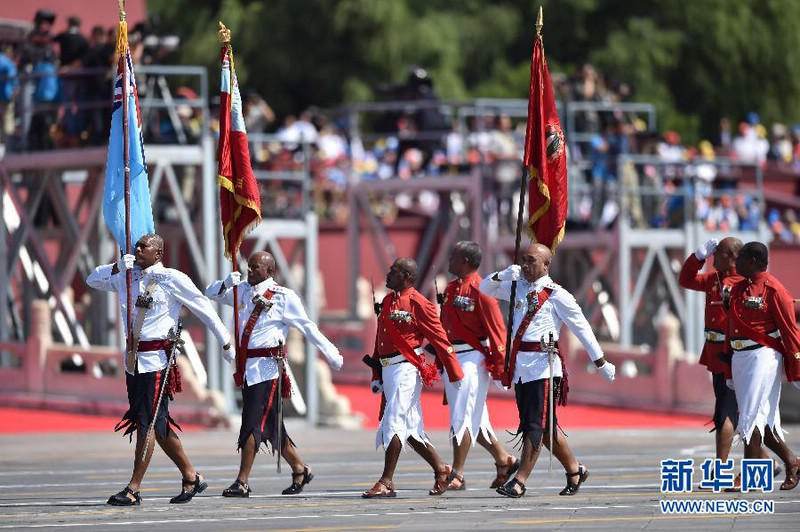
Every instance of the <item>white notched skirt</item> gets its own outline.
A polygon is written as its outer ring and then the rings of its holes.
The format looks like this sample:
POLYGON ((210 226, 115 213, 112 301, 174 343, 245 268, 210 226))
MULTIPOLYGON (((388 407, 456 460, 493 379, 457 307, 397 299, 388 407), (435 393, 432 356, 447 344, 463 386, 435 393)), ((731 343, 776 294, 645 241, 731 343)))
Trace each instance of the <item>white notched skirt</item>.
POLYGON ((383 416, 376 434, 376 449, 382 446, 386 449, 395 435, 399 438, 404 449, 407 438, 413 438, 423 443, 429 443, 424 431, 421 401, 422 380, 418 370, 410 363, 405 362, 388 366, 382 369, 383 391, 386 397, 386 403, 383 416))
POLYGON ((490 436, 497 438, 490 424, 486 400, 489 386, 491 382, 491 377, 485 368, 485 356, 477 350, 470 350, 457 355, 464 377, 460 388, 456 388, 449 380, 445 371, 444 375, 445 389, 450 415, 450 438, 455 437, 457 444, 461 443, 465 432, 469 430, 474 447, 478 435, 482 432, 486 441, 491 441, 490 436))
POLYGON ((775 436, 782 440, 784 434, 781 426, 779 406, 782 376, 782 355, 768 346, 748 351, 734 351, 732 359, 732 375, 739 411, 737 431, 746 444, 757 427, 763 439, 765 426, 771 427, 775 436))

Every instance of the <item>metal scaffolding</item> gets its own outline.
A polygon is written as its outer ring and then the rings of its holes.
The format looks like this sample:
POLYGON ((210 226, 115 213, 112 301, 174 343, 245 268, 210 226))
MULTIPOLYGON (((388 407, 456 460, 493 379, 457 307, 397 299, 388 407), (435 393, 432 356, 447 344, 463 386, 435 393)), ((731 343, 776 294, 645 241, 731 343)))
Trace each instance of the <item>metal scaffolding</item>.
MULTIPOLYGON (((113 262, 120 253, 102 222, 101 208, 107 147, 9 153, 0 161, 0 250, 4 259, 0 268, 0 342, 23 342, 27 337, 29 323, 20 316, 30 316, 33 299, 46 299, 52 310, 58 340, 68 345, 124 345, 119 333, 119 316, 114 295, 85 290, 84 279, 97 264, 113 262), (83 294, 77 301, 72 293, 83 294)), ((221 234, 214 140, 209 124, 207 71, 202 67, 157 67, 138 68, 149 177, 156 228, 166 241, 165 263, 189 268, 188 273, 203 287, 220 276, 220 270, 231 266, 221 255, 221 234), (162 124, 162 118, 174 129, 178 144, 149 144, 147 125, 162 124), (202 125, 199 137, 191 141, 176 111, 177 105, 187 106, 197 113, 202 125), (197 98, 177 100, 174 96, 173 80, 196 88, 197 98)), ((316 321, 319 314, 312 296, 316 291, 317 251, 317 218, 308 200, 311 181, 308 144, 300 149, 306 161, 297 172, 255 172, 263 188, 289 184, 302 190, 298 217, 291 220, 268 218, 247 238, 253 250, 269 249, 276 259, 283 282, 305 296, 309 317, 316 321), (285 257, 279 243, 288 239, 303 241, 305 276, 302 290, 295 286, 289 265, 300 257, 285 257)), ((229 411, 235 408, 234 392, 214 336, 205 331, 205 360, 209 389, 223 391, 229 411)), ((317 423, 319 413, 315 369, 316 350, 306 341, 307 421, 317 423)), ((14 364, 11 353, 0 353, 0 365, 14 364)), ((275 137, 251 135, 251 141, 273 142, 275 137)), ((234 322, 228 308, 226 324, 234 322)))

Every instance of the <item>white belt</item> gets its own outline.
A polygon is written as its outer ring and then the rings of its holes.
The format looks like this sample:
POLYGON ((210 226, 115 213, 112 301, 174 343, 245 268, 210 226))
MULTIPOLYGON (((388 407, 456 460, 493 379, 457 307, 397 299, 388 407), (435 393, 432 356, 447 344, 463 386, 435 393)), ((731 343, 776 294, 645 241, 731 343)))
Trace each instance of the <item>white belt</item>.
MULTIPOLYGON (((472 346, 467 343, 457 342, 452 344, 454 349, 454 354, 460 354, 470 352, 476 350, 472 346)), ((479 342, 485 347, 489 348, 489 342, 488 337, 485 341, 479 342)))
MULTIPOLYGON (((737 339, 731 341, 731 346, 734 350, 739 351, 750 350, 763 346, 760 344, 752 340, 748 339, 737 339)), ((767 335, 773 338, 780 339, 780 332, 776 330, 767 335)))
MULTIPOLYGON (((391 357, 380 358, 380 364, 384 367, 401 363, 408 362, 407 358, 403 354, 399 354, 391 357)), ((417 355, 419 355, 424 351, 420 346, 414 350, 417 355)))
POLYGON ((720 343, 725 341, 725 334, 717 331, 710 330, 706 330, 704 334, 705 334, 705 340, 709 342, 720 343))

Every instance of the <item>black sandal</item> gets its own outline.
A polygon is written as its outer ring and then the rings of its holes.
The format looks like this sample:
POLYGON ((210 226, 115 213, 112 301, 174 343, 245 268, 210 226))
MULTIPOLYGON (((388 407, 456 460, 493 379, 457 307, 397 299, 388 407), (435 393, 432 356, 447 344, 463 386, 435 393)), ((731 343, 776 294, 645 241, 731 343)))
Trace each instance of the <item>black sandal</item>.
POLYGON ((196 473, 194 481, 192 481, 193 487, 192 491, 186 491, 183 487, 185 480, 182 484, 182 490, 179 495, 170 499, 170 503, 177 504, 181 504, 188 503, 196 495, 203 492, 208 486, 206 482, 200 480, 200 476, 196 473))
POLYGON ((525 485, 519 481, 516 477, 512 477, 507 483, 497 488, 496 492, 507 497, 514 498, 520 498, 525 495, 526 491, 525 485), (517 485, 521 488, 521 492, 517 492, 515 488, 517 485))
POLYGON ((567 478, 567 486, 558 494, 562 496, 571 496, 576 494, 579 490, 581 484, 589 477, 589 471, 581 464, 579 464, 578 472, 565 474, 567 478), (578 482, 574 483, 570 482, 570 478, 578 476, 578 482))
POLYGON ((242 497, 246 498, 250 496, 251 490, 248 484, 243 482, 237 478, 235 482, 229 487, 222 492, 222 496, 227 497, 242 497))
POLYGON ((115 506, 132 506, 141 504, 140 492, 131 490, 127 485, 123 490, 112 496, 108 499, 107 504, 115 506), (134 496, 133 500, 128 496, 129 494, 134 496))
POLYGON ((304 487, 313 480, 314 476, 308 469, 308 465, 304 465, 304 469, 303 472, 291 474, 292 478, 292 484, 287 488, 282 491, 282 495, 293 495, 301 493, 304 487), (297 480, 302 477, 302 482, 297 480))

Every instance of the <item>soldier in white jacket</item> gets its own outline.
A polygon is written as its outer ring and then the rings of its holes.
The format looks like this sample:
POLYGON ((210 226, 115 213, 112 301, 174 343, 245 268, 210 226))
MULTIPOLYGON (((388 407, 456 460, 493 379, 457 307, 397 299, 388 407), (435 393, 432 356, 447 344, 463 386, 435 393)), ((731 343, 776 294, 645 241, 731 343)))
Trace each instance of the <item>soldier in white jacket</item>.
MULTIPOLYGON (((240 469, 235 482, 222 492, 225 497, 248 497, 251 492, 249 477, 256 454, 262 443, 267 444, 273 453, 280 446, 281 455, 292 468, 292 484, 281 493, 285 495, 299 494, 314 477, 309 466, 303 462, 284 426, 280 426, 281 442, 278 446, 278 394, 289 390, 277 390, 279 371, 276 357, 281 356, 289 326, 296 328, 325 355, 333 369, 338 370, 342 367, 343 359, 338 350, 308 317, 300 299, 295 292, 276 283, 273 278, 276 267, 275 261, 271 254, 261 251, 253 254, 248 261, 248 279, 242 283, 239 272, 233 272, 224 280, 213 282, 205 292, 210 298, 233 306, 233 287, 237 285, 240 323, 239 354, 240 359, 235 379, 242 387, 243 407, 241 428, 238 443, 240 451, 240 469)), ((227 357, 229 362, 235 362, 232 354, 227 357)))
POLYGON ((498 299, 511 300, 511 282, 517 281, 512 329, 514 340, 510 354, 511 358, 505 382, 514 384, 520 421, 517 433, 522 437, 523 447, 520 467, 515 476, 496 490, 502 495, 514 498, 524 496, 525 482, 532 471, 541 450, 542 441, 566 469, 567 485, 559 495, 574 495, 588 476, 588 470, 576 460, 564 438, 558 436, 555 403, 566 404, 566 373, 561 356, 555 356, 553 363, 553 390, 549 390, 550 364, 545 347, 540 344, 542 338, 558 340, 562 324, 566 324, 579 339, 601 374, 610 381, 614 379, 615 367, 604 359, 603 353, 590 326, 573 296, 549 277, 549 269, 552 258, 550 250, 542 244, 532 244, 522 258, 522 266, 514 265, 486 277, 480 284, 481 291, 498 299), (549 441, 549 426, 548 397, 552 392, 553 396, 554 443, 549 441))
MULTIPOLYGON (((137 340, 136 347, 124 357, 129 408, 115 430, 125 429, 125 436, 136 432, 136 449, 133 473, 130 482, 123 490, 109 498, 108 504, 119 506, 140 505, 140 487, 151 458, 154 446, 152 437, 143 461, 146 432, 154 417, 153 413, 163 386, 170 391, 176 382, 176 369, 171 369, 166 383, 164 377, 172 346, 168 340, 169 334, 177 324, 182 306, 186 307, 208 327, 224 347, 226 353, 230 353, 230 334, 219 318, 210 302, 183 272, 163 266, 161 262, 164 249, 163 239, 154 233, 142 237, 135 246, 135 255, 125 255, 116 264, 99 266, 87 278, 87 284, 96 289, 118 293, 124 332, 128 334, 127 325, 126 270, 132 270, 132 300, 136 306, 132 309, 133 337, 137 340)), ((169 415, 169 394, 165 392, 155 419, 155 440, 180 470, 183 480, 182 493, 171 499, 171 503, 186 503, 207 487, 202 475, 197 472, 188 459, 173 426, 179 427, 169 415)))

